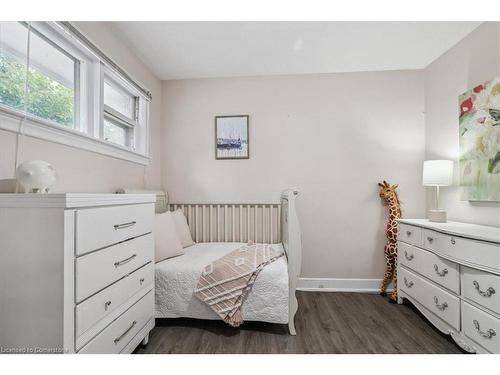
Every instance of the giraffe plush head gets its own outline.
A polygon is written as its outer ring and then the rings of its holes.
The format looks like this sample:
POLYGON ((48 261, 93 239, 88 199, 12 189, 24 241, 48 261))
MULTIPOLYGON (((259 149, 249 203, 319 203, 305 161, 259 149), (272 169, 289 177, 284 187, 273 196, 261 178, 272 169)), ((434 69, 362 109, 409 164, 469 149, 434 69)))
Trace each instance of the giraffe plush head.
POLYGON ((384 180, 383 183, 377 183, 380 187, 379 196, 387 202, 392 198, 397 197, 396 188, 397 190, 398 185, 391 185, 384 180))

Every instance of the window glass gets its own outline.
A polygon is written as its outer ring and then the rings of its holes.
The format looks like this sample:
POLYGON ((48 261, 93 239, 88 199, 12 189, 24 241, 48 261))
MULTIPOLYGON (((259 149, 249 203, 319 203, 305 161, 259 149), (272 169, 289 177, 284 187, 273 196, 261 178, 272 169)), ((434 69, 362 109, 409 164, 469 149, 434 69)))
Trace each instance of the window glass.
POLYGON ((117 85, 108 81, 104 81, 104 104, 110 107, 131 120, 135 120, 135 102, 136 98, 132 95, 117 85))
POLYGON ((127 146, 127 135, 128 129, 125 127, 114 123, 104 118, 103 126, 104 124, 103 130, 104 140, 123 146, 127 146))
MULTIPOLYGON (((57 123, 66 127, 74 127, 75 95, 75 71, 76 61, 49 42, 42 36, 32 29, 30 40, 30 67, 28 77, 28 93, 26 105, 27 111, 34 116, 57 123)), ((12 22, 1 22, 0 27, 0 103, 18 110, 24 110, 25 102, 25 82, 27 58, 26 54, 27 38, 27 28, 23 24, 12 22)))

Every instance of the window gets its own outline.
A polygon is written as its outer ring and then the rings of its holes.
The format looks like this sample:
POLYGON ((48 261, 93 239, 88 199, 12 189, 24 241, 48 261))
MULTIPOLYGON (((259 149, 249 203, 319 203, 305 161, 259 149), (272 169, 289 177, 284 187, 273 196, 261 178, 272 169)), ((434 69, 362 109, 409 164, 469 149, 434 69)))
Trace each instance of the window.
POLYGON ((26 134, 35 136, 147 164, 149 151, 148 136, 149 129, 148 118, 150 96, 148 92, 141 87, 84 37, 77 38, 59 23, 45 22, 20 23, 16 22, 0 22, 0 128, 15 131, 19 128, 5 120, 5 116, 12 118, 26 118, 26 134))
POLYGON ((132 122, 136 122, 136 114, 137 112, 136 105, 138 98, 130 93, 125 89, 121 87, 116 83, 112 82, 110 78, 105 78, 104 85, 104 103, 107 111, 112 110, 121 114, 125 118, 132 122))
POLYGON ((25 105, 27 111, 32 115, 42 119, 48 120, 66 127, 73 128, 75 123, 75 73, 78 68, 78 61, 58 48, 36 31, 32 32, 30 38, 30 52, 28 77, 29 83, 28 95, 25 104, 25 86, 26 70, 28 61, 26 51, 28 32, 27 27, 19 23, 6 23, 2 33, 3 41, 0 53, 0 103, 17 110, 24 110, 25 105))
POLYGON ((123 146, 134 146, 133 137, 134 131, 138 121, 139 111, 139 97, 134 95, 131 91, 122 86, 105 74, 104 85, 104 121, 103 125, 104 139, 111 142, 119 144, 123 146))
POLYGON ((103 126, 104 138, 105 140, 111 142, 124 146, 128 145, 131 142, 129 141, 130 135, 129 128, 125 126, 122 126, 107 119, 104 119, 104 128, 103 126))

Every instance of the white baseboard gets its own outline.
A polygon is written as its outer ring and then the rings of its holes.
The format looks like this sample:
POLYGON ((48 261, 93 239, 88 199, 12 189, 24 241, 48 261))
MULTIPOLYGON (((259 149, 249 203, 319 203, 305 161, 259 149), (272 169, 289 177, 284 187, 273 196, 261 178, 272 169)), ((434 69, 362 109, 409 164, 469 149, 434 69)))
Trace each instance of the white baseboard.
MULTIPOLYGON (((344 279, 322 278, 299 278, 297 290, 304 291, 340 292, 348 292, 371 293, 378 293, 382 279, 344 279)), ((388 286, 387 292, 393 292, 392 283, 388 286)))

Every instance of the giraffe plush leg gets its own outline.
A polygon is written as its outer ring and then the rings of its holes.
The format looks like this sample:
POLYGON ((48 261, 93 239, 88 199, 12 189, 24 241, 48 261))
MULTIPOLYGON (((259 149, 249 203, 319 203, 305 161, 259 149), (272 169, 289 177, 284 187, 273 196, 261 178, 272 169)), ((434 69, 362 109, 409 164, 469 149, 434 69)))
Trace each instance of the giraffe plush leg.
POLYGON ((395 261, 394 267, 393 280, 393 285, 394 289, 390 296, 390 300, 396 302, 398 302, 397 282, 397 266, 395 261))
MULTIPOLYGON (((384 296, 386 295, 386 290, 389 283, 390 282, 393 275, 394 268, 393 267, 393 263, 394 263, 389 256, 389 255, 386 251, 386 268, 383 280, 380 287, 380 294, 384 296)), ((387 246, 386 244, 386 248, 387 250, 387 246)))

